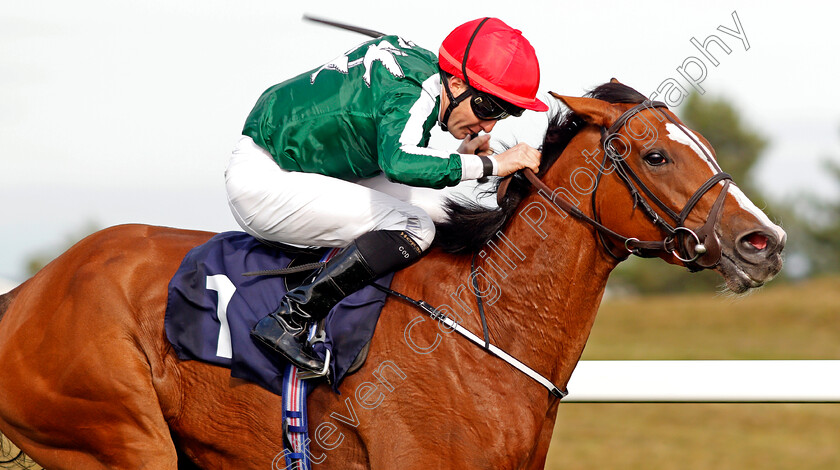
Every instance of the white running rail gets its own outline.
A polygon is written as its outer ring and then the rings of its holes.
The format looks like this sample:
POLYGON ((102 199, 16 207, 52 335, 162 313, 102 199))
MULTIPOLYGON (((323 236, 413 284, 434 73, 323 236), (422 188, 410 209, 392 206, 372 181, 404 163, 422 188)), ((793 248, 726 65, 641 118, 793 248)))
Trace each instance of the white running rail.
POLYGON ((568 385, 569 394, 563 402, 717 402, 840 403, 840 360, 719 360, 667 361, 652 360, 648 361, 581 361, 577 366, 568 385))

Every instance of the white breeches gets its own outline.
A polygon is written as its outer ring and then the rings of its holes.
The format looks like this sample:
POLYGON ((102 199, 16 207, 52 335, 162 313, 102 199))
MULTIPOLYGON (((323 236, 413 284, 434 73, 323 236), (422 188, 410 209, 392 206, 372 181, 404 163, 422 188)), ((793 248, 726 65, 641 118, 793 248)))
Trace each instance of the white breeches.
POLYGON ((431 245, 435 235, 434 222, 447 219, 443 207, 446 191, 411 186, 390 182, 382 175, 373 178, 350 182, 319 174, 287 171, 279 167, 265 150, 255 144, 250 137, 243 136, 235 147, 225 172, 228 201, 234 217, 243 230, 257 238, 304 247, 344 247, 363 234, 378 230, 401 230, 409 234, 424 251, 431 245))

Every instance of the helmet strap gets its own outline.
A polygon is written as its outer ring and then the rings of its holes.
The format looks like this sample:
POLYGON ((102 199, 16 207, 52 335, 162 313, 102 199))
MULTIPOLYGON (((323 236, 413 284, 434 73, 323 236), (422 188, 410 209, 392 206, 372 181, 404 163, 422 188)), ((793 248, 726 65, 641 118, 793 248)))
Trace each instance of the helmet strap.
POLYGON ((440 74, 444 90, 445 90, 448 100, 448 105, 444 112, 443 116, 439 122, 440 127, 444 131, 448 131, 448 121, 452 112, 458 105, 472 94, 470 87, 467 87, 465 91, 460 94, 457 98, 453 96, 452 92, 449 86, 446 74, 441 71, 440 74))

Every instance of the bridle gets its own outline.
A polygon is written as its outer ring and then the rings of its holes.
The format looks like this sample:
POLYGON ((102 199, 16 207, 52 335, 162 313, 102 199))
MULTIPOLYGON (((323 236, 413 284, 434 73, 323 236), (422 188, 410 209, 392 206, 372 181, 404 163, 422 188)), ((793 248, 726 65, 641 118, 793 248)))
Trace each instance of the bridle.
MULTIPOLYGON (((717 172, 696 190, 679 213, 669 207, 647 187, 613 146, 613 140, 620 137, 619 132, 633 116, 647 109, 668 108, 663 102, 647 100, 627 110, 608 128, 601 127, 601 137, 600 142, 604 157, 598 171, 592 195, 592 217, 588 216, 572 203, 557 195, 530 170, 525 168, 521 173, 542 195, 550 200, 562 210, 595 227, 601 245, 609 255, 621 262, 631 255, 652 257, 664 252, 670 253, 686 265, 689 270, 694 271, 715 267, 720 261, 721 253, 720 242, 715 232, 731 179, 730 175, 722 171, 705 149, 687 129, 666 113, 660 113, 689 137, 698 147, 717 172), (596 192, 609 161, 612 165, 616 174, 625 184, 634 202, 634 209, 639 206, 647 217, 667 235, 660 241, 644 241, 634 237, 626 237, 603 225, 596 206, 596 192), (723 188, 712 207, 703 226, 696 230, 685 226, 685 222, 692 210, 707 192, 719 182, 725 180, 723 188), (617 256, 607 243, 607 237, 622 246, 627 251, 617 256), (651 206, 651 202, 663 212, 665 218, 651 206)), ((505 179, 499 186, 498 197, 501 202, 510 179, 505 179)))

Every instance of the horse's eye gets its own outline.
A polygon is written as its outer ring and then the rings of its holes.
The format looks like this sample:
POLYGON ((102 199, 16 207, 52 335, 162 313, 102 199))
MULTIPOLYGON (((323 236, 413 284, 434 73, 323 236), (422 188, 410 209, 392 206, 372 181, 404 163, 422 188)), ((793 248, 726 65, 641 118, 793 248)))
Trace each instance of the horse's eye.
POLYGON ((653 152, 644 156, 643 159, 648 165, 653 166, 658 166, 663 165, 668 162, 667 158, 660 154, 661 153, 653 152))

